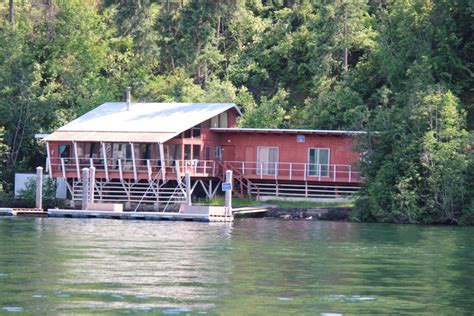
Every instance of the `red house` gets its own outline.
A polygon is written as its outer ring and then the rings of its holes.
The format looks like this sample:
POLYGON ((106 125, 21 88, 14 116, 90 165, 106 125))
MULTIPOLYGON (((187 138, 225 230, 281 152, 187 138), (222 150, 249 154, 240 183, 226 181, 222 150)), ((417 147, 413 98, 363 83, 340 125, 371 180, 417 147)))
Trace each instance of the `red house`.
POLYGON ((182 177, 186 171, 192 176, 192 190, 199 188, 210 199, 219 191, 225 170, 233 169, 234 181, 233 189, 236 195, 255 197, 260 199, 291 198, 334 198, 347 196, 358 190, 362 181, 356 168, 360 156, 354 151, 355 136, 362 132, 346 131, 280 129, 259 129, 237 128, 236 123, 241 113, 237 106, 231 103, 105 103, 57 130, 44 138, 47 149, 47 169, 53 178, 65 178, 72 201, 81 200, 81 168, 92 166, 96 168, 96 196, 99 201, 121 203, 151 203, 158 208, 160 203, 176 203, 184 200, 182 177))

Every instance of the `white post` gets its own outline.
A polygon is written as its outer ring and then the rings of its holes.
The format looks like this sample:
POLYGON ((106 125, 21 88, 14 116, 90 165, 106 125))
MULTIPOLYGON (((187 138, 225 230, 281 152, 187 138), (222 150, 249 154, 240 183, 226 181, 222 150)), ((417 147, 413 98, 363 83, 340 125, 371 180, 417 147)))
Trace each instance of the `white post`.
POLYGON ((306 162, 304 165, 304 178, 305 182, 307 180, 306 176, 307 178, 306 162))
POLYGON ((94 167, 93 158, 89 158, 90 163, 90 167, 94 167))
POLYGON ((333 172, 334 173, 333 176, 333 182, 336 182, 336 165, 334 165, 333 172))
POLYGON ((212 172, 212 176, 215 176, 215 161, 213 161, 212 172))
POLYGON ((263 178, 263 163, 260 163, 260 176, 262 180, 263 178))
POLYGON ((49 170, 47 170, 50 175, 54 174, 53 173, 53 171, 51 165, 51 159, 49 143, 47 141, 46 143, 47 159, 47 169, 49 170))
POLYGON ((62 171, 63 179, 66 179, 66 170, 64 160, 64 158, 60 158, 61 166, 62 171))
POLYGON ((321 181, 321 164, 316 165, 318 166, 318 181, 321 181))
POLYGON ((150 160, 148 159, 146 160, 147 164, 147 169, 149 182, 150 181, 152 180, 152 171, 150 163, 150 160))
POLYGON ((289 180, 292 180, 292 163, 290 163, 289 170, 289 180))
POLYGON ((89 198, 90 203, 94 203, 95 185, 95 176, 96 168, 92 166, 91 168, 90 166, 90 173, 89 177, 90 181, 89 189, 90 193, 89 198))
POLYGON ((189 172, 187 172, 185 173, 185 177, 186 195, 186 204, 187 206, 191 206, 192 205, 191 196, 191 180, 189 172))
POLYGON ((349 182, 352 182, 352 174, 351 165, 349 165, 349 182))
POLYGON ((137 181, 137 172, 136 163, 134 143, 130 143, 131 148, 132 164, 134 176, 135 181, 137 181))
POLYGON ((165 161, 163 144, 161 143, 158 144, 159 148, 160 158, 161 164, 162 176, 162 180, 165 181, 166 177, 165 171, 166 173, 166 168, 165 161))
POLYGON ((41 167, 37 167, 36 170, 36 200, 35 207, 39 209, 42 209, 42 205, 43 185, 43 168, 41 167))
POLYGON ((175 160, 175 164, 176 178, 178 183, 182 182, 181 181, 181 176, 180 171, 179 160, 175 160))
POLYGON ((103 159, 105 175, 106 176, 106 180, 109 181, 108 165, 107 162, 107 155, 106 150, 105 143, 101 142, 101 146, 103 159))
POLYGON ((207 160, 204 160, 204 167, 203 174, 206 174, 207 172, 207 160))
POLYGON ((80 166, 79 167, 78 150, 77 143, 75 142, 73 142, 74 151, 76 167, 77 175, 78 179, 81 179, 80 166))
POLYGON ((89 175, 89 169, 87 168, 83 168, 82 171, 82 181, 83 179, 82 186, 82 209, 85 210, 87 209, 88 203, 88 199, 89 175))
POLYGON ((228 216, 232 214, 232 189, 233 183, 232 174, 232 170, 227 170, 225 176, 226 174, 225 179, 226 183, 230 183, 231 185, 231 190, 225 192, 225 215, 228 216))
POLYGON ((122 167, 121 158, 119 158, 117 159, 119 170, 119 176, 121 181, 123 181, 123 172, 122 167))

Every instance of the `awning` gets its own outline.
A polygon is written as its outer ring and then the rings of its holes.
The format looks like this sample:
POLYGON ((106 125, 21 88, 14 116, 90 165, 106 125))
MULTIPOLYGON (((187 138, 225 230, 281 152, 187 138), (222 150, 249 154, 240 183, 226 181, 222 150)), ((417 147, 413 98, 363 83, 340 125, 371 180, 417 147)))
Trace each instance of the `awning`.
POLYGON ((122 142, 126 143, 130 142, 139 143, 162 143, 174 137, 177 133, 159 132, 93 132, 61 131, 57 131, 42 139, 45 141, 64 141, 87 142, 122 142))

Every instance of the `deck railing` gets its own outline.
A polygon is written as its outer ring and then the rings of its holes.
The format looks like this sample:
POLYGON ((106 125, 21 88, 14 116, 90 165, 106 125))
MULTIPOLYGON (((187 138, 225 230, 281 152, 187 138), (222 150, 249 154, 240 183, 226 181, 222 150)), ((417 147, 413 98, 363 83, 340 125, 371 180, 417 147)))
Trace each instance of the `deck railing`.
MULTIPOLYGON (((214 177, 223 172, 222 167, 212 160, 187 160, 165 161, 165 169, 160 159, 139 159, 107 158, 104 164, 104 158, 98 158, 52 158, 49 165, 55 176, 65 178, 72 177, 80 179, 81 175, 81 169, 87 167, 96 167, 97 177, 109 179, 146 179, 151 180, 158 176, 163 169, 161 175, 170 178, 177 176, 183 176, 185 172, 189 172, 192 176, 203 177, 214 177)), ((317 164, 282 162, 270 162, 226 161, 223 164, 236 170, 249 179, 301 180, 308 181, 333 182, 362 182, 359 172, 350 165, 330 164, 317 164)))
POLYGON ((360 182, 361 178, 359 173, 352 165, 329 164, 291 163, 293 162, 258 162, 236 161, 226 161, 226 164, 239 171, 244 175, 250 178, 285 180, 323 181, 324 182, 360 182))

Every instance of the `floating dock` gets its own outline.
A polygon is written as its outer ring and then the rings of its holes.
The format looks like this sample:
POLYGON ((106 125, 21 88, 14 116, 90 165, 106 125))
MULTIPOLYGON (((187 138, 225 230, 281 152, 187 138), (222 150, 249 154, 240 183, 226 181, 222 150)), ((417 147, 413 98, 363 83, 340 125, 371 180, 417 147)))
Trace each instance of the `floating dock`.
POLYGON ((49 217, 81 218, 98 218, 111 219, 134 220, 156 220, 179 221, 188 221, 211 222, 230 222, 233 220, 233 216, 218 215, 198 213, 164 212, 126 212, 128 211, 121 212, 105 211, 83 210, 59 209, 51 209, 47 211, 49 217))

